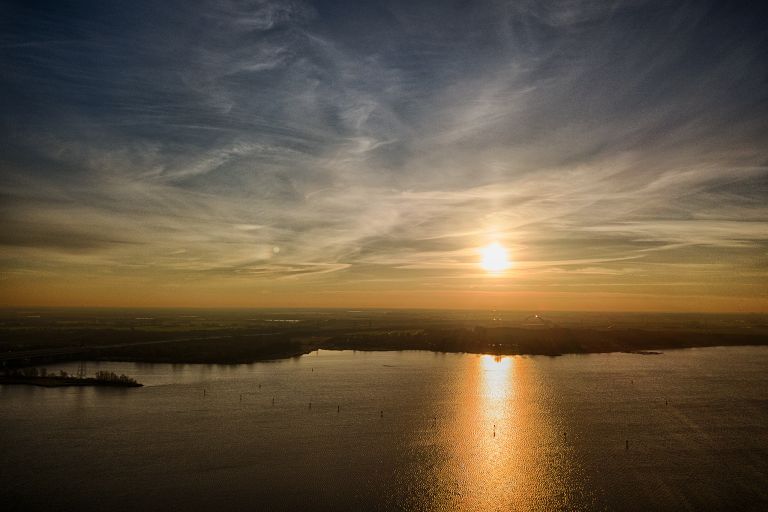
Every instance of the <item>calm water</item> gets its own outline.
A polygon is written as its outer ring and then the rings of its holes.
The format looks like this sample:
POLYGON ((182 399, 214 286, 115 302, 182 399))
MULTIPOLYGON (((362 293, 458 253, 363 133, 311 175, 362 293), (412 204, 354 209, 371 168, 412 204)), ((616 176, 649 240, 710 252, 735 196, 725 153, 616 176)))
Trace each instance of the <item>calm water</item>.
MULTIPOLYGON (((89 374, 100 368, 125 373, 146 384, 139 389, 0 387, 0 501, 4 510, 469 510, 661 510, 766 509, 768 505, 768 348, 710 348, 668 352, 659 356, 620 354, 557 357, 504 357, 406 352, 344 352, 322 351, 296 359, 240 366, 156 365, 125 363, 88 364, 89 374)), ((74 372, 76 364, 58 366, 74 372)))

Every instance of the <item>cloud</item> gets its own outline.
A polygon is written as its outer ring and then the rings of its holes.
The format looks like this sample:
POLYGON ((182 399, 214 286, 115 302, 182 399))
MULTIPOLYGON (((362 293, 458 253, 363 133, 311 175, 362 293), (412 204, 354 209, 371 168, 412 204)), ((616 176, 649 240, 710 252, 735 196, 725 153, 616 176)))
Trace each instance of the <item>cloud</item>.
POLYGON ((439 278, 455 283, 477 278, 476 248, 498 238, 509 247, 521 275, 536 276, 538 287, 570 274, 582 284, 609 277, 681 275, 679 265, 687 265, 698 284, 714 249, 725 267, 709 276, 712 284, 742 267, 759 273, 766 243, 768 158, 764 44, 758 19, 749 9, 705 2, 687 6, 648 1, 479 2, 460 8, 440 2, 370 2, 359 8, 299 2, 217 0, 199 4, 138 2, 131 13, 109 5, 78 13, 48 13, 20 4, 3 24, 0 134, 8 149, 1 160, 0 191, 4 197, 0 263, 9 270, 90 265, 116 272, 140 268, 169 280, 225 275, 260 283, 307 279, 317 286, 349 287, 356 280, 400 279, 416 288, 439 278))

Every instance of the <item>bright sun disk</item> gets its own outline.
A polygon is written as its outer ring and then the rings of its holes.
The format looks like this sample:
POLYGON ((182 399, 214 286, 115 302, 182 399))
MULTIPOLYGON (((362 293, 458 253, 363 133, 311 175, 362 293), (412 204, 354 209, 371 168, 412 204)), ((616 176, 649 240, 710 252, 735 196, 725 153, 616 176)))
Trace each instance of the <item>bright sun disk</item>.
POLYGON ((492 273, 499 273, 509 268, 511 264, 508 258, 507 250, 503 246, 497 242, 494 242, 480 249, 482 256, 480 264, 483 269, 492 273))

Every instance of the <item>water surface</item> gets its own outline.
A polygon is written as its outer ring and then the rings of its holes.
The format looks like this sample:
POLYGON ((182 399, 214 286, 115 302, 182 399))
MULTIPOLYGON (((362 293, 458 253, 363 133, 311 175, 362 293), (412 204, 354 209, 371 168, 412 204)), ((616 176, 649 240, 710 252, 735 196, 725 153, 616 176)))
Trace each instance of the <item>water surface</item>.
MULTIPOLYGON (((290 360, 237 366, 116 363, 88 363, 89 374, 101 369, 132 375, 146 386, 139 389, 0 387, 0 499, 13 510, 73 509, 90 510, 539 510, 637 510, 766 509, 768 495, 768 347, 732 348, 676 350, 657 356, 625 354, 578 355, 558 357, 501 357, 421 352, 377 352, 323 351, 290 360)), ((54 367, 75 371, 76 363, 54 367)))

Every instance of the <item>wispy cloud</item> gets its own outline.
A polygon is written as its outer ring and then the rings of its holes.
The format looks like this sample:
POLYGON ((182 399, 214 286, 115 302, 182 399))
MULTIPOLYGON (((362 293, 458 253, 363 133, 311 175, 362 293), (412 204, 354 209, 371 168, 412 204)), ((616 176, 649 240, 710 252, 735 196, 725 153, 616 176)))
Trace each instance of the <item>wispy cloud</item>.
POLYGON ((765 31, 754 12, 739 6, 704 2, 677 5, 648 1, 476 2, 459 9, 441 2, 370 2, 363 6, 292 1, 215 1, 197 4, 140 2, 129 9, 101 5, 71 13, 42 11, 20 3, 9 8, 0 40, 3 103, 0 190, 3 198, 0 264, 9 272, 83 272, 85 267, 116 273, 141 271, 163 280, 228 278, 260 284, 307 280, 307 286, 337 288, 384 279, 414 290, 440 279, 456 289, 478 285, 477 247, 498 239, 509 247, 517 270, 492 284, 530 281, 531 289, 573 278, 585 286, 639 286, 643 279, 690 278, 701 293, 716 293, 725 277, 746 283, 768 274, 768 200, 768 106, 765 31))

